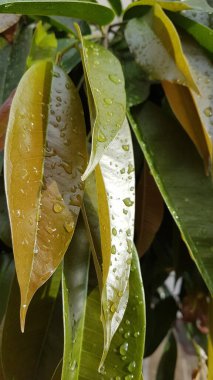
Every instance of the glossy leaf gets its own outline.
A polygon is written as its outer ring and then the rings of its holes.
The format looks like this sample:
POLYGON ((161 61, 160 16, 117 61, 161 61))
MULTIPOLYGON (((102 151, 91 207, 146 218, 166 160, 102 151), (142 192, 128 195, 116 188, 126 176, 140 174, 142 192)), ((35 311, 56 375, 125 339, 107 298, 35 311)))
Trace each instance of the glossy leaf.
POLYGON ((19 15, 10 14, 8 15, 1 15, 0 13, 0 33, 4 32, 5 31, 11 27, 18 22, 21 16, 19 15))
POLYGON ((212 147, 213 135, 212 131, 213 115, 213 69, 211 61, 204 53, 202 49, 194 42, 189 38, 185 37, 182 41, 185 54, 190 64, 193 75, 200 93, 200 96, 193 91, 186 89, 181 86, 172 86, 168 83, 163 84, 164 89, 171 106, 178 119, 193 141, 205 163, 206 171, 208 172, 210 163, 212 168, 213 156, 212 147), (187 111, 191 108, 191 112, 187 111))
POLYGON ((92 1, 68 0, 39 0, 41 1, 33 0, 0 0, 0 13, 18 13, 27 15, 62 16, 78 18, 83 19, 95 24, 104 25, 109 23, 113 20, 114 16, 114 12, 109 8, 92 1))
POLYGON ((162 355, 159 363, 157 371, 156 380, 163 380, 166 378, 165 377, 169 379, 174 379, 177 357, 177 346, 176 339, 174 333, 170 332, 162 355))
POLYGON ((54 33, 48 33, 48 29, 50 28, 50 25, 46 24, 43 25, 41 21, 39 21, 35 30, 29 55, 27 59, 27 64, 28 68, 34 63, 37 61, 42 60, 48 60, 53 62, 55 61, 57 45, 58 45, 57 40, 54 33))
POLYGON ((156 80, 166 80, 187 86, 198 92, 196 84, 191 73, 189 65, 183 52, 180 40, 177 32, 171 21, 158 4, 156 4, 146 15, 141 18, 130 20, 125 31, 125 36, 131 52, 135 55, 137 63, 141 65, 144 71, 148 74, 150 79, 156 80))
MULTIPOLYGON (((89 379, 99 380, 103 377, 107 379, 116 378, 116 376, 124 377, 133 375, 135 379, 140 379, 144 346, 145 330, 145 320, 143 287, 141 278, 139 262, 137 257, 137 253, 134 251, 132 264, 132 268, 130 276, 130 295, 128 305, 122 322, 119 330, 114 335, 105 364, 105 368, 102 368, 102 373, 97 372, 102 353, 103 339, 103 332, 100 320, 100 313, 101 307, 100 296, 98 288, 91 291, 88 295, 86 301, 86 311, 85 320, 83 313, 82 320, 76 325, 74 325, 74 331, 78 331, 79 327, 81 327, 76 340, 74 339, 72 348, 73 358, 76 362, 72 361, 73 367, 70 367, 69 377, 65 377, 66 380, 73 379, 89 379), (81 333, 83 339, 81 340, 81 333)), ((72 303, 73 307, 78 307, 78 298, 73 299, 68 292, 69 298, 66 302, 72 303)), ((84 298, 84 291, 80 298, 80 303, 84 298)), ((70 266, 67 266, 68 273, 72 270, 70 266)))
POLYGON ((122 320, 127 304, 129 291, 128 286, 129 277, 132 255, 132 251, 134 228, 135 200, 135 187, 134 164, 133 150, 130 131, 127 120, 126 119, 121 129, 103 156, 96 170, 96 177, 98 200, 98 207, 100 226, 102 254, 103 284, 102 297, 101 301, 102 305, 102 320, 104 331, 104 348, 102 365, 109 349, 111 340, 122 320))
POLYGON ((157 107, 151 104, 147 104, 142 110, 134 114, 135 124, 132 119, 132 125, 150 168, 151 172, 168 207, 194 260, 210 292, 213 293, 213 272, 212 261, 213 239, 212 233, 213 219, 213 201, 212 182, 210 178, 205 176, 202 166, 202 163, 196 151, 186 135, 181 129, 174 119, 166 115, 157 107))
POLYGON ((62 375, 61 379, 64 380, 79 379, 79 364, 81 359, 82 343, 84 328, 86 305, 87 296, 88 276, 90 254, 88 241, 83 221, 80 217, 76 229, 73 239, 65 256, 64 261, 62 279, 63 307, 64 331, 64 350, 62 375))
POLYGON ((151 174, 150 173, 146 163, 145 163, 142 175, 137 188, 137 193, 136 200, 137 204, 136 215, 136 245, 139 255, 142 256, 149 248, 152 243, 159 228, 163 220, 164 206, 162 197, 151 174))
POLYGON ((89 163, 85 173, 83 174, 82 179, 85 180, 91 173, 99 162, 103 154, 122 126, 125 117, 126 105, 126 99, 123 74, 121 65, 117 58, 108 50, 102 46, 82 38, 79 27, 77 29, 82 45, 82 56, 85 74, 94 104, 95 114, 95 119, 93 127, 92 142, 92 149, 89 163))
POLYGON ((206 0, 183 0, 185 1, 179 0, 170 1, 168 0, 139 0, 139 1, 129 4, 125 11, 124 18, 127 19, 134 17, 138 17, 142 16, 149 6, 153 6, 157 4, 163 8, 163 9, 174 12, 178 12, 191 9, 198 11, 207 12, 213 12, 213 8, 210 6, 206 0))
POLYGON ((0 79, 0 105, 9 97, 11 93, 17 86, 26 68, 26 61, 30 48, 31 41, 32 37, 32 29, 29 25, 28 27, 22 29, 17 35, 13 44, 5 44, 4 40, 4 46, 0 48, 0 70, 1 74, 0 79))
POLYGON ((62 328, 61 309, 59 288, 61 277, 61 268, 53 276, 50 281, 45 284, 36 294, 29 309, 29 313, 26 325, 25 334, 21 334, 19 322, 19 312, 20 294, 16 277, 13 282, 10 294, 9 301, 4 323, 2 343, 1 344, 1 353, 5 379, 9 379, 16 378, 17 380, 28 379, 46 379, 51 378, 54 368, 62 354, 62 340, 63 342, 62 328))
POLYGON ((70 79, 60 68, 45 61, 33 65, 24 75, 18 87, 12 104, 5 145, 5 176, 6 190, 12 233, 13 246, 18 280, 21 291, 21 325, 23 331, 25 316, 29 303, 37 289, 52 275, 62 259, 68 247, 74 231, 83 196, 83 185, 80 178, 86 166, 86 147, 85 128, 82 107, 78 93, 70 79), (23 268, 23 259, 25 263, 23 268))

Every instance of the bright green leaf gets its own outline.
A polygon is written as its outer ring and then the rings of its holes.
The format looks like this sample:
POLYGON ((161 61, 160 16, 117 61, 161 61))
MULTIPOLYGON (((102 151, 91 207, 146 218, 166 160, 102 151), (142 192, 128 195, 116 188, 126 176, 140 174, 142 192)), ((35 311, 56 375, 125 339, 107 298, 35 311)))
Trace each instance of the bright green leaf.
POLYGON ((92 148, 89 164, 85 172, 81 178, 85 180, 94 169, 100 160, 104 152, 121 128, 125 117, 126 105, 126 98, 124 84, 124 79, 121 65, 117 58, 108 50, 102 46, 82 38, 80 33, 80 29, 78 28, 79 37, 81 38, 82 48, 82 55, 85 72, 85 77, 87 78, 88 86, 91 91, 91 96, 94 103, 95 113, 95 119, 93 127, 92 148))
POLYGON ((189 65, 183 52, 178 34, 174 26, 159 5, 155 5, 146 15, 141 18, 130 20, 125 31, 125 36, 131 52, 135 55, 137 61, 142 67, 144 71, 148 74, 150 79, 155 80, 165 80, 185 85, 198 92, 197 87, 192 76, 189 65))
POLYGON ((54 33, 48 33, 48 29, 50 28, 50 25, 46 24, 43 25, 41 21, 39 21, 35 30, 29 55, 27 59, 27 64, 28 68, 34 63, 37 61, 42 60, 49 60, 53 62, 55 61, 57 45, 57 40, 54 33))
POLYGON ((183 238, 203 278, 211 293, 213 294, 213 269, 212 262, 213 240, 212 230, 213 228, 213 195, 211 178, 205 176, 201 161, 195 149, 186 135, 172 117, 166 116, 158 107, 148 103, 141 111, 133 112, 135 123, 132 119, 132 126, 141 147, 148 163, 152 174, 173 217, 181 232, 183 238))
POLYGON ((70 79, 60 68, 46 61, 41 61, 32 66, 24 75, 17 89, 11 108, 5 145, 5 175, 6 191, 11 225, 14 255, 18 280, 21 291, 21 324, 23 329, 26 312, 31 299, 36 291, 53 273, 61 261, 68 247, 74 231, 82 201, 84 186, 80 179, 86 165, 86 142, 85 129, 82 106, 78 93, 70 79))
POLYGON ((33 0, 0 0, 0 13, 18 13, 28 15, 64 16, 77 18, 86 20, 89 22, 101 25, 109 24, 114 18, 114 13, 111 9, 107 7, 91 1, 69 0, 39 0, 41 1, 33 0))

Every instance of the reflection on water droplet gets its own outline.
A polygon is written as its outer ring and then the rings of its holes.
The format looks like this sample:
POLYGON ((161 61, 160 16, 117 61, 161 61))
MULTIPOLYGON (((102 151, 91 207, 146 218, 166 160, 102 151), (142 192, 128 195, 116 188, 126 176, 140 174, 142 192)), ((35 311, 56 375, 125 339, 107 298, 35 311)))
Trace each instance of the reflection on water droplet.
POLYGON ((67 89, 70 89, 71 87, 70 83, 67 82, 65 86, 67 89))
POLYGON ((116 305, 114 304, 112 304, 110 308, 110 310, 113 314, 116 310, 116 305))
POLYGON ((124 174, 125 172, 125 168, 122 168, 120 171, 121 174, 124 174))
POLYGON ((117 84, 121 83, 121 79, 120 79, 115 75, 111 74, 110 73, 109 78, 113 83, 117 84))
POLYGON ((208 107, 204 109, 204 113, 207 117, 211 117, 213 113, 212 111, 212 107, 208 107))
POLYGON ((64 208, 61 204, 57 203, 56 202, 53 206, 53 209, 55 213, 60 213, 63 209, 64 208))
POLYGON ((64 227, 66 231, 70 233, 71 232, 73 231, 74 227, 74 222, 73 221, 67 222, 67 220, 64 224, 64 227))
POLYGON ((27 306, 28 305, 24 304, 23 303, 22 308, 26 308, 27 306))
POLYGON ((115 237, 117 234, 117 229, 116 228, 112 228, 112 233, 115 237))
POLYGON ((140 332, 138 331, 134 333, 134 337, 136 338, 140 336, 140 332))
POLYGON ((133 361, 129 363, 128 367, 128 371, 132 373, 132 371, 133 373, 136 367, 136 363, 137 362, 133 361))
POLYGON ((70 368, 72 372, 75 371, 76 367, 77 369, 77 363, 75 359, 73 362, 74 363, 72 363, 70 368))
POLYGON ((21 210, 19 209, 17 210, 16 211, 16 216, 19 217, 21 216, 21 210))
POLYGON ((104 103, 107 105, 111 105, 113 102, 111 98, 104 98, 104 103))
POLYGON ((124 335, 124 336, 127 340, 130 336, 130 331, 127 331, 124 335))
POLYGON ((33 250, 34 255, 35 254, 38 254, 39 250, 37 246, 35 246, 33 250))
POLYGON ((98 141, 101 142, 105 142, 106 141, 106 137, 104 133, 101 131, 99 131, 98 134, 98 141))
POLYGON ((62 100, 60 96, 57 96, 56 99, 58 102, 61 102, 62 100))
POLYGON ((126 355, 126 354, 128 350, 128 342, 124 342, 120 347, 119 351, 122 356, 126 355))
POLYGON ((116 253, 116 249, 115 245, 112 245, 111 249, 111 253, 114 254, 116 253))
POLYGON ((62 121, 61 120, 61 116, 57 115, 59 116, 56 116, 57 123, 58 122, 62 121))
POLYGON ((125 151, 129 151, 129 145, 128 144, 124 144, 123 146, 122 144, 122 149, 125 151))
POLYGON ((129 164, 128 167, 128 174, 132 173, 133 171, 134 173, 134 169, 135 170, 133 165, 131 164, 129 164))
POLYGON ((125 380, 130 380, 134 379, 134 376, 132 374, 130 375, 125 376, 125 380))
POLYGON ((123 198, 123 203, 128 207, 130 207, 135 203, 129 199, 131 198, 125 198, 124 200, 123 198))
POLYGON ((127 324, 125 325, 130 325, 130 321, 127 319, 125 323, 127 324))

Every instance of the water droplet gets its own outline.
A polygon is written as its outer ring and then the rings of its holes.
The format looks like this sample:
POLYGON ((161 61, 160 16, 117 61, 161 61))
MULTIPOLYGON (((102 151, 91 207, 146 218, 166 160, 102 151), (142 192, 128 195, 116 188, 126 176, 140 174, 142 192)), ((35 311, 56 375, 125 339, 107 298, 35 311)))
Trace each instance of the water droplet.
POLYGON ((122 144, 122 149, 125 151, 129 151, 129 145, 128 144, 124 144, 123 146, 122 144))
POLYGON ((57 96, 56 99, 58 102, 61 102, 62 100, 60 96, 57 96))
POLYGON ((53 206, 53 209, 55 213, 60 213, 63 209, 64 208, 61 204, 57 203, 56 202, 53 206))
POLYGON ((123 212, 126 216, 128 214, 128 210, 124 209, 123 208, 123 212))
POLYGON ((70 89, 71 87, 70 83, 67 82, 65 86, 67 89, 70 89))
POLYGON ((61 116, 57 115, 59 116, 56 116, 57 123, 58 122, 62 121, 61 120, 61 116))
POLYGON ((26 308, 27 306, 27 304, 23 304, 22 307, 22 308, 26 308))
POLYGON ((35 246, 33 250, 34 255, 35 254, 38 254, 39 250, 37 246, 35 246))
POLYGON ((121 79, 116 76, 116 75, 111 74, 110 73, 109 78, 113 83, 117 84, 121 83, 121 79))
POLYGON ((132 373, 132 371, 133 373, 136 367, 136 363, 137 362, 133 361, 129 363, 128 367, 128 371, 132 373))
POLYGON ((59 165, 67 172, 65 173, 72 174, 72 165, 64 161, 65 162, 63 162, 59 165))
POLYGON ((122 358, 120 358, 124 361, 127 360, 127 356, 122 356, 122 358))
POLYGON ((74 222, 72 221, 68 222, 67 220, 64 224, 64 227, 67 232, 72 232, 74 228, 74 222))
POLYGON ((128 350, 128 342, 124 342, 120 347, 119 351, 122 356, 126 355, 126 354, 128 350))
POLYGON ((138 331, 137 330, 134 334, 135 339, 136 338, 140 336, 140 332, 138 331))
POLYGON ((122 200, 124 201, 122 202, 126 205, 124 206, 130 207, 134 204, 133 200, 132 202, 130 198, 126 198, 122 200))
POLYGON ((123 292, 122 291, 118 291, 118 297, 122 297, 123 296, 123 292))
POLYGON ((76 367, 77 369, 77 363, 75 359, 72 363, 70 368, 72 372, 75 371, 76 367))
POLYGON ((204 113, 207 117, 211 117, 213 113, 212 108, 213 107, 207 107, 206 109, 205 107, 204 113))
POLYGON ((104 133, 101 131, 99 131, 98 134, 98 141, 101 142, 105 142, 106 141, 106 137, 104 133))
POLYGON ((124 174, 125 172, 125 168, 122 168, 120 171, 121 174, 124 174))
POLYGON ((111 253, 114 254, 116 253, 116 249, 115 245, 112 245, 111 249, 111 253))
POLYGON ((110 310, 113 314, 116 310, 116 305, 114 304, 112 304, 110 308, 110 310))
POLYGON ((111 98, 104 98, 104 103, 107 105, 111 105, 113 102, 111 98))
POLYGON ((115 379, 116 380, 121 380, 121 377, 120 376, 116 376, 115 379))
POLYGON ((134 169, 135 170, 133 165, 131 164, 129 164, 128 167, 128 174, 132 173, 133 171, 134 173, 134 169))
POLYGON ((16 216, 19 217, 21 216, 21 210, 19 209, 17 210, 16 211, 16 216))
POLYGON ((112 233, 115 237, 117 235, 117 231, 116 228, 112 228, 112 233))
POLYGON ((127 324, 125 325, 130 325, 130 321, 127 319, 125 323, 127 324))
POLYGON ((134 376, 132 374, 130 375, 125 376, 125 380, 130 380, 134 379, 134 376))
POLYGON ((127 340, 130 336, 130 331, 127 331, 124 335, 124 336, 127 340))

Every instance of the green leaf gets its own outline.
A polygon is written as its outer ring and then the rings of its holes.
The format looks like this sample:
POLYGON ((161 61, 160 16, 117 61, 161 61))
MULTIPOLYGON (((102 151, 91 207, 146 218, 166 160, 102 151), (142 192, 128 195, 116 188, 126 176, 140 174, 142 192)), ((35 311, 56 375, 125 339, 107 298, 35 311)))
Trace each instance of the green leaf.
POLYGON ((109 349, 111 340, 122 320, 127 304, 129 291, 128 286, 129 277, 132 255, 132 251, 134 228, 135 200, 135 186, 134 163, 133 149, 130 130, 126 119, 123 126, 102 157, 100 164, 96 170, 96 177, 98 200, 98 209, 101 235, 103 282, 103 287, 101 300, 102 306, 102 320, 104 331, 104 350, 101 365, 103 363, 109 349))
POLYGON ((146 15, 141 18, 130 20, 127 25, 125 32, 125 36, 131 52, 135 55, 137 61, 152 80, 165 80, 191 87, 194 91, 198 92, 197 87, 195 83, 185 56, 183 52, 180 39, 174 26, 160 6, 156 4, 146 15))
POLYGON ((11 225, 13 245, 17 275, 21 291, 21 325, 23 331, 26 312, 31 299, 38 288, 49 279, 60 263, 68 247, 74 231, 82 201, 84 187, 80 177, 86 166, 86 142, 85 127, 81 102, 76 89, 68 76, 64 73, 62 69, 46 61, 40 61, 32 66, 24 75, 17 89, 11 108, 5 145, 5 174, 6 192, 11 225))
POLYGON ((131 120, 132 126, 141 147, 148 163, 152 174, 167 205, 175 221, 181 232, 183 238, 211 294, 213 294, 213 269, 212 264, 213 238, 212 234, 213 218, 213 201, 212 182, 210 178, 205 176, 201 162, 194 147, 177 122, 173 118, 166 115, 156 106, 148 104, 139 111, 133 113, 134 120, 131 120))
POLYGON ((108 24, 112 21, 114 17, 114 13, 111 9, 107 7, 91 1, 69 0, 39 0, 41 1, 33 0, 0 0, 0 13, 18 13, 28 15, 61 16, 72 17, 81 19, 86 20, 91 23, 102 25, 108 24))
POLYGON ((29 55, 27 59, 27 64, 28 68, 34 63, 37 61, 42 60, 46 60, 54 62, 55 61, 57 45, 57 40, 54 33, 48 33, 48 29, 50 28, 50 25, 46 24, 43 25, 41 21, 39 21, 35 30, 29 55))
POLYGON ((1 347, 2 360, 5 377, 5 379, 10 379, 14 378, 18 380, 27 379, 49 379, 62 355, 62 340, 63 342, 62 328, 61 309, 59 288, 61 277, 61 267, 53 276, 50 281, 43 286, 36 294, 29 309, 25 333, 21 333, 19 325, 19 312, 20 294, 16 278, 14 279, 10 294, 7 312, 5 317, 1 347))
POLYGON ((112 8, 118 16, 120 16, 122 12, 122 5, 121 0, 108 0, 109 4, 113 7, 112 8))
POLYGON ((91 104, 92 100, 95 112, 92 116, 96 121, 91 120, 93 129, 92 146, 92 150, 89 163, 85 172, 82 177, 83 181, 89 176, 96 166, 107 148, 118 132, 121 128, 125 117, 126 105, 126 99, 123 74, 121 65, 117 58, 108 50, 102 46, 82 38, 79 27, 77 26, 78 33, 82 44, 82 56, 85 74, 88 86, 91 91, 90 102, 90 112, 92 115, 91 104))
POLYGON ((0 13, 0 33, 1 33, 8 29, 18 22, 21 16, 19 15, 15 15, 11 14, 7 15, 1 15, 0 13))
POLYGON ((0 70, 1 74, 0 79, 0 104, 2 104, 9 96, 12 91, 16 88, 18 83, 22 76, 26 68, 26 60, 29 53, 32 36, 32 29, 29 25, 28 27, 22 29, 18 34, 15 40, 11 45, 7 44, 0 48, 0 70))
POLYGON ((164 351, 160 360, 157 371, 156 380, 164 380, 165 378, 170 379, 174 379, 176 365, 177 357, 177 348, 176 339, 173 333, 171 332, 168 337, 167 340, 166 344, 164 348, 164 351))
MULTIPOLYGON (((70 321, 70 329, 74 326, 74 331, 81 327, 76 340, 74 338, 72 350, 73 355, 72 360, 73 368, 70 370, 69 377, 63 377, 67 380, 72 379, 99 380, 103 378, 109 379, 118 377, 122 378, 131 379, 133 375, 136 380, 140 379, 145 337, 145 321, 144 296, 139 263, 136 251, 134 251, 130 277, 130 295, 128 305, 120 329, 115 334, 105 364, 105 369, 102 368, 103 373, 98 373, 98 368, 102 354, 103 338, 103 334, 100 319, 100 314, 101 306, 99 290, 97 288, 90 292, 86 300, 86 314, 84 318, 84 312, 81 319, 77 325, 73 324, 74 320, 70 321)), ((68 293, 69 298, 65 298, 67 307, 69 301, 73 308, 78 307, 78 298, 71 296, 73 287, 69 280, 68 285, 68 290, 71 290, 71 294, 68 293)), ((73 270, 68 265, 66 270, 73 270)), ((84 299, 84 290, 82 296, 80 300, 84 299)), ((87 288, 85 284, 83 288, 87 288)))
POLYGON ((64 261, 62 277, 63 310, 64 328, 64 352, 63 359, 62 380, 71 380, 78 379, 79 375, 79 364, 81 359, 82 343, 84 330, 85 314, 87 295, 88 277, 89 261, 90 257, 89 250, 89 246, 85 229, 84 224, 81 218, 79 218, 74 237, 65 256, 64 261))
POLYGON ((199 12, 198 15, 199 16, 200 13, 202 15, 201 21, 198 17, 198 21, 193 17, 194 12, 190 11, 187 11, 183 13, 176 13, 178 14, 170 13, 169 15, 170 19, 174 22, 174 24, 179 26, 185 30, 203 47, 212 54, 213 54, 213 31, 211 27, 206 25, 202 23, 202 18, 208 18, 209 16, 208 14, 199 12))
POLYGON ((75 45, 76 41, 74 38, 65 38, 63 39, 58 39, 58 53, 60 65, 67 73, 70 73, 81 61, 81 57, 79 52, 74 45, 75 45), (61 60, 60 58, 61 55, 61 60))

